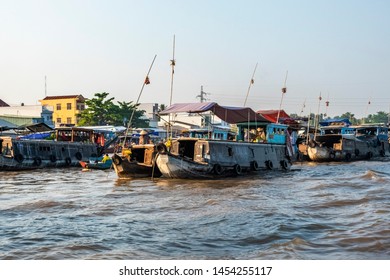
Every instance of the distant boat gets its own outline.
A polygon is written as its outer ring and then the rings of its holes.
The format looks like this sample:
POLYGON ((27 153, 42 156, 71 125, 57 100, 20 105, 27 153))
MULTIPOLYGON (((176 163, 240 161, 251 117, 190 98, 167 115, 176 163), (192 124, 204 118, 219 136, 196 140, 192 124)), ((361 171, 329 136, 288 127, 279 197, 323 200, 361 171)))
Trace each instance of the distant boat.
POLYGON ((102 162, 103 157, 98 157, 100 158, 91 158, 87 161, 81 161, 79 162, 83 169, 96 169, 103 170, 110 169, 112 165, 112 160, 111 158, 106 160, 107 161, 102 162))
POLYGON ((289 148, 288 140, 287 125, 275 124, 271 124, 266 120, 249 108, 235 107, 227 107, 221 106, 213 102, 207 103, 197 103, 175 104, 160 113, 161 115, 166 114, 183 112, 196 113, 210 111, 226 122, 236 124, 238 128, 237 141, 204 139, 185 137, 172 140, 171 148, 161 144, 156 147, 159 153, 157 157, 156 163, 163 177, 172 178, 188 178, 195 179, 222 178, 228 176, 236 176, 259 172, 266 169, 287 170, 291 168, 291 144, 289 148), (249 132, 261 126, 266 129, 266 139, 259 141, 255 139, 249 139, 249 132), (246 130, 246 137, 242 132, 246 130))
POLYGON ((307 152, 309 157, 312 161, 341 161, 368 160, 377 157, 383 157, 390 154, 388 135, 388 128, 383 125, 370 124, 370 125, 351 126, 347 127, 340 127, 329 132, 333 128, 321 128, 321 133, 308 142, 307 152))
POLYGON ((0 171, 4 170, 13 171, 58 167, 79 166, 79 161, 86 161, 91 157, 98 157, 104 149, 96 140, 104 138, 104 133, 95 131, 92 129, 72 127, 55 128, 55 140, 35 139, 19 139, 12 137, 0 137, 0 171))

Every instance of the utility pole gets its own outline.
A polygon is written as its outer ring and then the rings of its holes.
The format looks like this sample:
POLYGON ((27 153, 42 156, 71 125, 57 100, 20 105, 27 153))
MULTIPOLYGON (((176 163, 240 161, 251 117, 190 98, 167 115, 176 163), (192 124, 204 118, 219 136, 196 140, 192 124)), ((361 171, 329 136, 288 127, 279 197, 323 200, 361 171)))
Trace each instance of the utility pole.
POLYGON ((196 96, 196 98, 200 98, 200 102, 202 103, 208 100, 207 99, 205 96, 210 94, 211 93, 207 93, 203 91, 203 86, 201 86, 201 90, 200 94, 196 96))

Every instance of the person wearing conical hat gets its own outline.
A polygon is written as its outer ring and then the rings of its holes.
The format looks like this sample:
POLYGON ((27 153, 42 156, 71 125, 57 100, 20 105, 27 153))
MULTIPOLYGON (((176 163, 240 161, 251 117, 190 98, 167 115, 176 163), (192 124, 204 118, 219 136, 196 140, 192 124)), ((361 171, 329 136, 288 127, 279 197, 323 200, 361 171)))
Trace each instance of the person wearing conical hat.
POLYGON ((143 130, 140 132, 139 143, 140 145, 144 144, 148 144, 149 143, 149 139, 150 139, 147 131, 143 130))

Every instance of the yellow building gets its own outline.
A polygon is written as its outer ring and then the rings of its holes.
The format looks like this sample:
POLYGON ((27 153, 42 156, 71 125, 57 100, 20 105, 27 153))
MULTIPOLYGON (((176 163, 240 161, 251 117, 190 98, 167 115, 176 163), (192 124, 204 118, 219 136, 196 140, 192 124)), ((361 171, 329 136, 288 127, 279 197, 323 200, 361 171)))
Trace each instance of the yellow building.
POLYGON ((85 98, 81 95, 66 95, 64 96, 48 96, 41 100, 40 101, 42 105, 51 106, 53 110, 53 121, 56 127, 58 127, 64 124, 69 125, 78 125, 78 120, 76 116, 78 114, 85 109, 85 98))

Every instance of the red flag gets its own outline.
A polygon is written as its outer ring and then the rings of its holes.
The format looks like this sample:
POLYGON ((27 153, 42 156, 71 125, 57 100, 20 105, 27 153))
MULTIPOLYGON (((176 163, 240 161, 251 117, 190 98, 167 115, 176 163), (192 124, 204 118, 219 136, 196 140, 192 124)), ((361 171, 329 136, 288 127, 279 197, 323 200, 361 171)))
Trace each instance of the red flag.
POLYGON ((146 76, 144 84, 145 83, 146 85, 150 84, 150 81, 148 76, 146 76))

